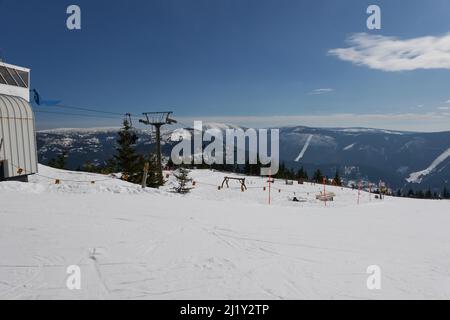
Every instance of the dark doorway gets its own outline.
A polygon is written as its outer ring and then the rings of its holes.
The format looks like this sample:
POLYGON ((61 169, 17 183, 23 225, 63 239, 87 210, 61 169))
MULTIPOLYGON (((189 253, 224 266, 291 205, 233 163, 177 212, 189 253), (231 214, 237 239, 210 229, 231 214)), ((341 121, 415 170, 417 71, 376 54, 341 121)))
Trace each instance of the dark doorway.
POLYGON ((5 161, 0 161, 0 181, 4 180, 5 178, 5 161))

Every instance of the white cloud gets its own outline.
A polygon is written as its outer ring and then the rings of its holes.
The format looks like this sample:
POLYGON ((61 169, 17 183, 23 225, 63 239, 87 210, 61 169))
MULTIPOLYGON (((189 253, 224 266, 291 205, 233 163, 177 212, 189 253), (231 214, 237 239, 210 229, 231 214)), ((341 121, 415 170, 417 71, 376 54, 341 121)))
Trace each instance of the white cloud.
POLYGON ((450 100, 447 101, 445 102, 450 104, 450 100))
POLYGON ((319 88, 321 89, 316 89, 309 93, 312 95, 319 95, 331 93, 335 91, 335 89, 329 88, 319 88))
POLYGON ((445 110, 443 111, 447 110, 450 110, 450 107, 448 106, 444 106, 446 107, 438 107, 439 110, 445 110))
POLYGON ((390 37, 379 35, 372 35, 365 33, 357 33, 346 39, 350 46, 347 48, 340 48, 329 50, 329 54, 337 57, 342 60, 351 62, 357 65, 367 66, 372 69, 394 72, 397 71, 408 71, 420 69, 450 69, 450 33, 440 36, 427 36, 403 40, 396 37, 390 37))

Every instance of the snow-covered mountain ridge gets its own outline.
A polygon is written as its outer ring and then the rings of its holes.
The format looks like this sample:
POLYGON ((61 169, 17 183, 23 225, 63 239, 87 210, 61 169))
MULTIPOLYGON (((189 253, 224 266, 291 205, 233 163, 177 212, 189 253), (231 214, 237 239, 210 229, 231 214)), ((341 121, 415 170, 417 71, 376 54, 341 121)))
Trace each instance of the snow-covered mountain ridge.
MULTIPOLYGON (((377 182, 381 180, 385 181, 393 188, 429 188, 439 191, 450 182, 450 159, 445 157, 436 169, 419 179, 410 179, 412 174, 425 170, 442 154, 450 147, 450 132, 422 133, 360 128, 311 128, 300 126, 280 129, 280 159, 289 167, 298 169, 303 165, 311 175, 315 169, 320 169, 329 176, 334 176, 335 170, 339 170, 348 181, 362 179, 377 182), (350 166, 353 170, 347 170, 350 166)), ((99 166, 114 155, 118 128, 95 128, 93 129, 64 129, 42 131, 37 134, 40 161, 45 164, 63 150, 67 150, 69 154, 69 169, 76 169, 88 161, 99 166)), ((153 151, 154 134, 149 130, 136 130, 139 137, 137 148, 139 152, 148 153, 153 151)), ((163 133, 163 153, 168 156, 175 142, 171 141, 172 131, 167 129, 163 133)), ((203 129, 217 129, 221 130, 237 128, 237 126, 227 124, 205 123, 203 129)))

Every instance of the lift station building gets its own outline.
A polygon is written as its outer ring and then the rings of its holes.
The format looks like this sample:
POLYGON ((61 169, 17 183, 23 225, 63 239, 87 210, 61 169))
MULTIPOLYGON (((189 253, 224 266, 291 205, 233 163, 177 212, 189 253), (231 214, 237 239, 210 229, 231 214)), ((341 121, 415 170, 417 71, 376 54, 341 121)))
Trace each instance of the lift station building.
POLYGON ((29 175, 37 173, 38 167, 35 126, 34 114, 30 105, 30 71, 29 69, 8 64, 0 61, 0 181, 5 180, 12 180, 27 181, 29 175))

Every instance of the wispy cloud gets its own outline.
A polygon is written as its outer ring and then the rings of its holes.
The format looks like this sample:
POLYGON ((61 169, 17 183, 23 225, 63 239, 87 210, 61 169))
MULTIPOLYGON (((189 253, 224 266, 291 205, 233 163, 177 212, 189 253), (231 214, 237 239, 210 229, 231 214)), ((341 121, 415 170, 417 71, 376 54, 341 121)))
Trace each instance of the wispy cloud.
POLYGON ((450 33, 440 36, 430 36, 407 39, 403 40, 396 37, 390 37, 379 35, 372 35, 365 33, 357 33, 347 39, 349 46, 348 48, 340 48, 329 50, 329 54, 337 57, 342 60, 351 62, 357 65, 366 66, 372 69, 394 72, 397 71, 410 71, 420 69, 450 69, 450 33))
POLYGON ((312 95, 321 95, 331 93, 335 91, 335 89, 329 88, 318 88, 320 89, 316 89, 309 93, 312 95))
POLYGON ((438 110, 444 110, 442 111, 450 110, 450 106, 441 106, 443 107, 438 107, 438 110))

